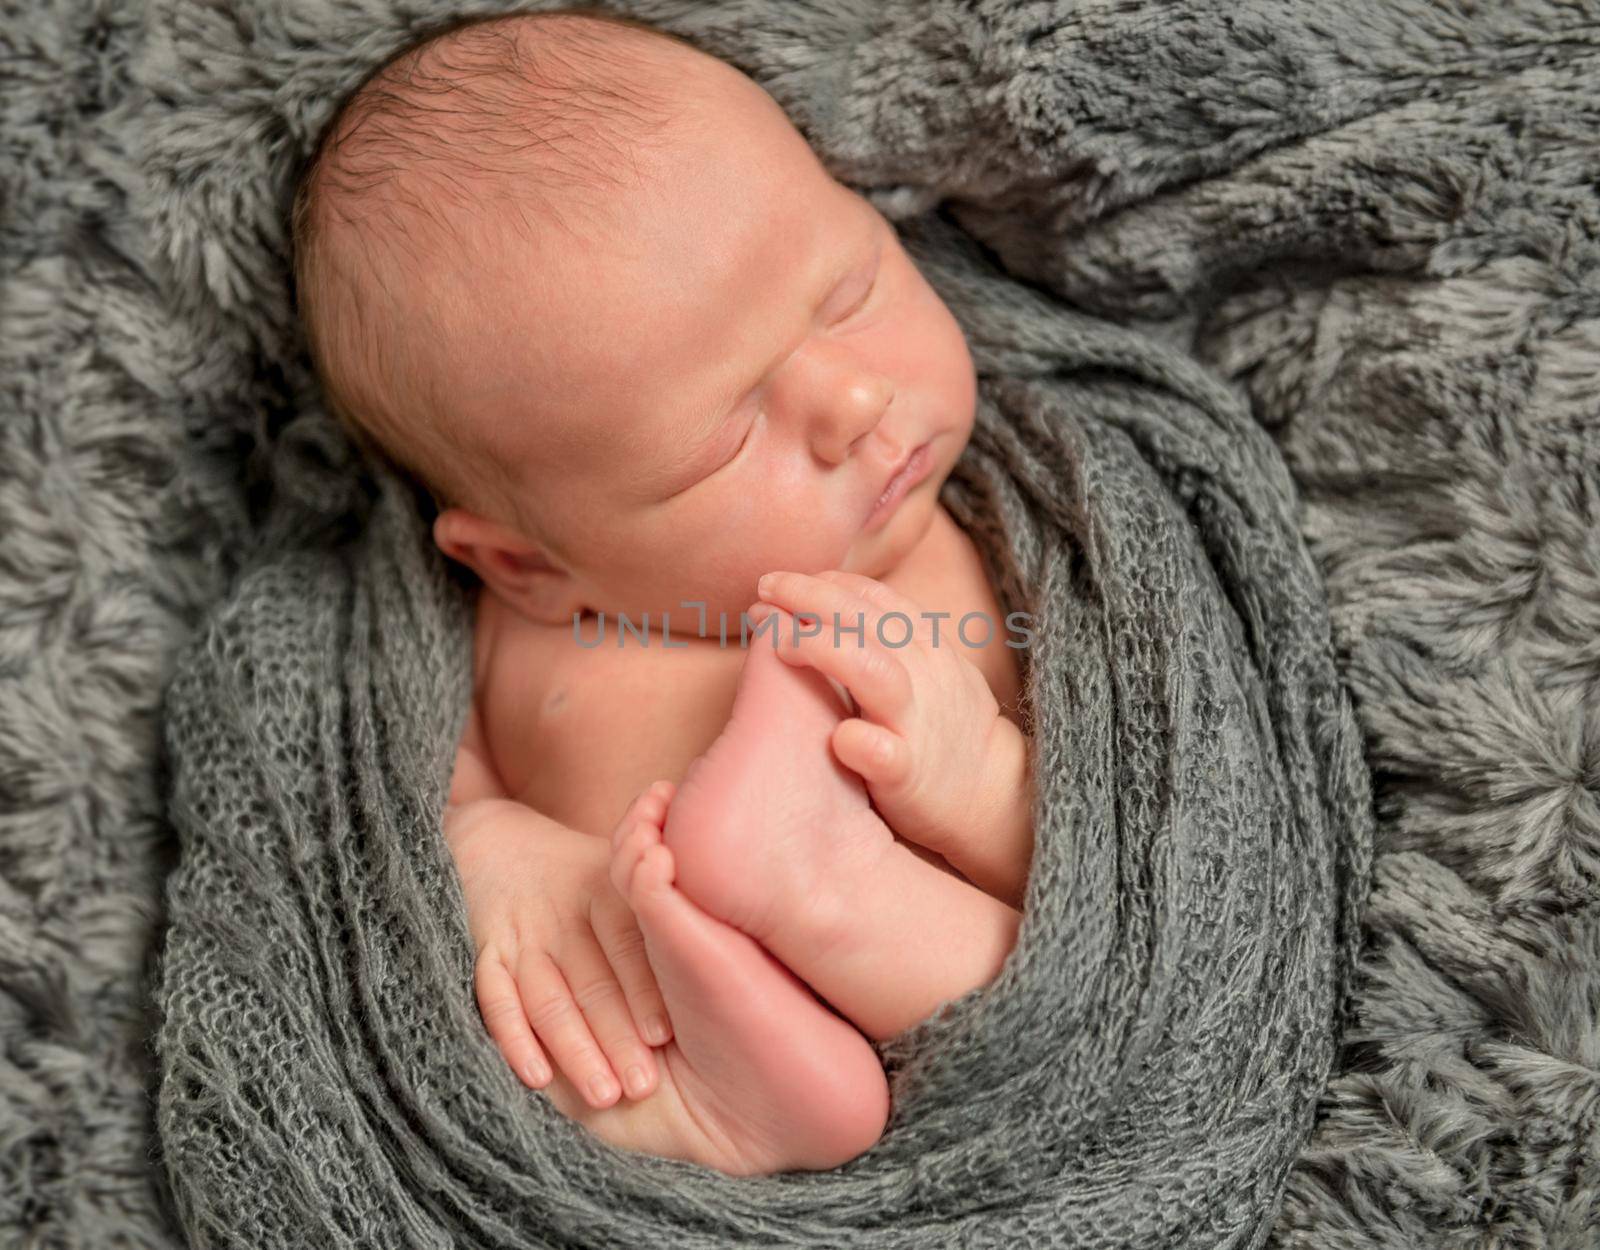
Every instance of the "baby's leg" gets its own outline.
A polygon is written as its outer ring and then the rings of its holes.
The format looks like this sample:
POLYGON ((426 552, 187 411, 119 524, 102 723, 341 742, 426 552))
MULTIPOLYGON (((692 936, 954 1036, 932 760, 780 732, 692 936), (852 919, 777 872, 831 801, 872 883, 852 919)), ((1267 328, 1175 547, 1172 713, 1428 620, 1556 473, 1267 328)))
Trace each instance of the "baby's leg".
POLYGON ((596 1110, 561 1075, 546 1089, 557 1108, 615 1146, 698 1162, 736 1175, 835 1167, 868 1149, 880 1136, 888 1114, 888 1083, 875 1053, 860 1032, 834 1013, 754 940, 706 914, 674 887, 672 854, 661 844, 661 819, 672 787, 659 783, 633 804, 613 843, 611 881, 634 909, 673 1027, 673 1038, 658 1051, 663 1080, 651 1097, 596 1110))
POLYGON ((677 884, 699 906, 758 941, 871 1038, 886 1039, 925 1018, 941 1004, 993 979, 1015 943, 1021 914, 900 841, 873 810, 861 779, 834 759, 829 740, 846 707, 822 675, 784 664, 769 645, 756 644, 746 660, 728 727, 684 777, 667 815, 664 837, 676 860, 677 884))

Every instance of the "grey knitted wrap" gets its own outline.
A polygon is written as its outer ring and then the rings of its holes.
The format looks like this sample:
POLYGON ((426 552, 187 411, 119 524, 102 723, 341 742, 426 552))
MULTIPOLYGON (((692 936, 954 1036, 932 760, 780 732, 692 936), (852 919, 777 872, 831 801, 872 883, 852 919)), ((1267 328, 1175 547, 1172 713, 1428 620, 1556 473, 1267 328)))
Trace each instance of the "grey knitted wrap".
POLYGON ((777 98, 834 172, 876 200, 965 324, 984 374, 979 432, 945 500, 982 540, 1012 606, 1063 603, 1030 657, 1029 693, 1055 755, 1023 943, 998 983, 888 1047, 898 1117, 878 1150, 833 1174, 734 1182, 597 1148, 501 1072, 471 1005, 459 895, 436 839, 440 792, 464 691, 463 605, 397 482, 362 472, 321 412, 289 310, 285 225, 292 172, 338 101, 371 65, 452 14, 434 0, 0 0, 0 1243, 54 1247, 795 1244, 1267 1244, 1298 1249, 1596 1245, 1600 930, 1600 5, 1591 0, 1192 0, 643 0, 619 6, 739 65, 777 98), (1352 745, 1325 669, 1325 627, 1371 766, 1377 832, 1353 1010, 1310 1123, 1337 1023, 1365 848, 1361 811, 1340 815, 1352 745))
POLYGON ((1070 311, 993 270, 956 229, 934 216, 905 223, 911 254, 964 325, 982 392, 977 431, 944 495, 991 560, 1003 606, 1036 616, 1025 685, 1037 776, 1036 847, 1017 948, 998 978, 881 1047, 891 1078, 892 1120, 877 1147, 833 1173, 748 1180, 610 1148, 519 1085, 478 1022, 461 894, 439 828, 472 676, 470 618, 409 492, 380 468, 377 504, 356 537, 324 548, 272 551, 248 571, 181 665, 167 704, 183 860, 170 882, 161 1112, 164 1144, 189 1227, 251 1244, 710 1246, 745 1240, 812 1245, 1040 1244, 1053 1236, 1099 1247, 1249 1244, 1268 1226, 1335 1056, 1337 999, 1353 971, 1372 846, 1368 783, 1352 709, 1335 673, 1322 585, 1295 526, 1295 494, 1279 453, 1234 394, 1177 351, 1070 311))

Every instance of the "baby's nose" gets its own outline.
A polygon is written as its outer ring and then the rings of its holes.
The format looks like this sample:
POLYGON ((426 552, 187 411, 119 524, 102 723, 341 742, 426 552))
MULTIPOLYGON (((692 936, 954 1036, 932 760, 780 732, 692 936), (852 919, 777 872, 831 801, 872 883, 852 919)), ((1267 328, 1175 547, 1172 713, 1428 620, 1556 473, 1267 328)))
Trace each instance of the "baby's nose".
POLYGON ((878 425, 894 398, 895 388, 892 380, 878 374, 859 370, 848 376, 841 376, 836 385, 826 388, 816 404, 813 444, 817 455, 829 464, 840 464, 849 456, 854 445, 878 425))

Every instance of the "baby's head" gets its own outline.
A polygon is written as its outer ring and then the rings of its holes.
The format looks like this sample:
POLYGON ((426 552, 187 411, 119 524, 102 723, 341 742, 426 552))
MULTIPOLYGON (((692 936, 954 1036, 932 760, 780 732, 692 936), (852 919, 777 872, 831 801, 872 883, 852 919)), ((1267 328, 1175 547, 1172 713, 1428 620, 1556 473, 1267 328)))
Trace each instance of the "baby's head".
POLYGON ((469 22, 410 50, 372 76, 336 118, 295 199, 296 292, 313 357, 334 408, 360 439, 418 478, 440 505, 434 540, 514 609, 535 620, 566 624, 577 610, 656 614, 695 599, 732 617, 756 599, 756 578, 773 569, 888 574, 927 531, 943 484, 972 431, 975 371, 960 328, 869 201, 832 178, 778 105, 747 76, 672 35, 586 10, 469 22), (931 469, 896 508, 869 516, 893 471, 922 443, 931 469))

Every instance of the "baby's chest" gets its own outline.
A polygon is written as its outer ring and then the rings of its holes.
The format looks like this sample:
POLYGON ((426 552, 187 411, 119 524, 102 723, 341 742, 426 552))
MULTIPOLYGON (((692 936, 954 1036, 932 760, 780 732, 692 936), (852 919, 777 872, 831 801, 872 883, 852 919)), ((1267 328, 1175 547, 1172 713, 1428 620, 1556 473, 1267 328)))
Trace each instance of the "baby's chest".
POLYGON ((485 734, 510 795, 572 828, 607 836, 630 801, 656 779, 681 780, 691 762, 706 750, 727 722, 744 654, 735 644, 725 649, 698 640, 681 649, 663 649, 660 633, 651 634, 647 647, 630 635, 619 649, 609 628, 605 645, 588 651, 577 646, 570 632, 547 630, 523 640, 484 688, 485 734))
MULTIPOLYGON (((600 646, 580 647, 569 630, 508 622, 492 668, 483 681, 481 697, 485 736, 507 793, 572 828, 608 836, 632 798, 657 779, 680 782, 691 763, 711 745, 727 722, 746 653, 733 641, 724 648, 711 639, 674 639, 686 645, 664 648, 659 626, 644 645, 633 635, 618 635, 613 619, 600 646)), ((1004 714, 1016 721, 1021 688, 1019 653, 1005 646, 1006 624, 974 546, 941 510, 927 539, 885 582, 925 610, 950 613, 946 629, 970 612, 990 620, 988 643, 962 653, 983 672, 1004 714)), ((582 631, 586 642, 597 638, 592 620, 582 631)), ((974 622, 973 635, 982 638, 986 632, 974 622)))

